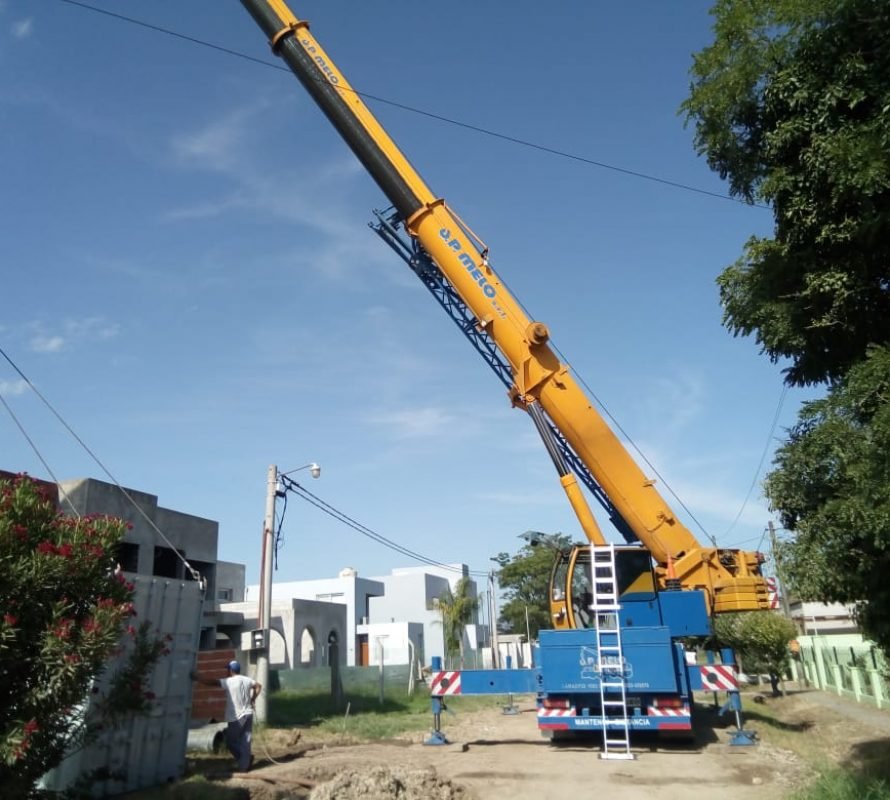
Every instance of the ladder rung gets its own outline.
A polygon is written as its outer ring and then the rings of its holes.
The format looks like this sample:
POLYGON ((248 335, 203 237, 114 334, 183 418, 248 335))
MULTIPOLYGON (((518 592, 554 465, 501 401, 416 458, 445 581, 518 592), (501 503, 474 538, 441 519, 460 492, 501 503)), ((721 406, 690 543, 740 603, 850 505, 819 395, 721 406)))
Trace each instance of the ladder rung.
POLYGON ((620 739, 609 739, 605 739, 605 744, 608 746, 616 746, 627 747, 629 744, 629 739, 624 738, 620 739))
POLYGON ((601 701, 603 705, 615 706, 619 706, 623 707, 626 703, 622 700, 608 700, 604 699, 601 701))
POLYGON ((600 686, 603 689, 622 689, 626 686, 624 682, 616 682, 601 682, 600 686))

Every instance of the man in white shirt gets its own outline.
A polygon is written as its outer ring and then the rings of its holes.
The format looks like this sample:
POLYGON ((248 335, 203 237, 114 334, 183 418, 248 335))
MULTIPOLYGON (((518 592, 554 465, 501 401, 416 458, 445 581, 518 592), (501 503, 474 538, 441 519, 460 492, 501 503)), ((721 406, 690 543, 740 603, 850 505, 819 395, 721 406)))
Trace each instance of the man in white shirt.
POLYGON ((209 686, 220 686, 226 691, 226 704, 225 719, 227 723, 226 738, 227 747, 235 758, 238 772, 247 772, 252 764, 251 745, 252 729, 254 714, 254 703, 262 688, 261 684, 250 678, 240 674, 240 662, 232 660, 227 667, 227 677, 216 680, 193 672, 192 679, 209 686))

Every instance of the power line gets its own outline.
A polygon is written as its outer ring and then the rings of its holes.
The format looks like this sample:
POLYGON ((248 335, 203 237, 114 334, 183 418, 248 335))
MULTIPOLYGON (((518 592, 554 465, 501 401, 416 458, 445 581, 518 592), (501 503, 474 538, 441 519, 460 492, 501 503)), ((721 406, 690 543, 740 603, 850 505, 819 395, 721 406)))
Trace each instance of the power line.
MULTIPOLYGON (((26 441, 58 488, 59 481, 33 440, 31 438, 5 398, 0 394, 0 401, 26 441)), ((76 518, 80 519, 82 516, 74 505, 69 496, 65 492, 64 499, 70 509, 76 518)))
POLYGON ((788 385, 783 385, 768 435, 759 461, 750 485, 740 508, 733 521, 723 535, 724 540, 734 528, 741 516, 748 502, 759 477, 761 471, 771 443, 775 429, 778 423, 787 393, 788 389, 788 385))
POLYGON ((183 564, 193 579, 199 582, 203 581, 200 575, 189 563, 181 553, 129 493, 120 483, 105 465, 31 381, 4 350, 0 346, 0 354, 23 380, 80 446, 92 459, 149 525, 173 551, 183 564))
MULTIPOLYGON (((339 91, 351 91, 357 96, 440 122, 544 153, 670 187, 746 206, 768 210, 770 206, 752 202, 669 179, 660 177, 579 155, 432 112, 352 88, 348 90, 340 85, 339 91)), ((287 67, 160 26, 104 9, 76 0, 59 0, 59 2, 104 15, 119 21, 145 28, 153 32, 160 33, 271 69, 291 73, 287 67)))
MULTIPOLYGON (((294 492, 304 500, 338 521, 366 537, 394 551, 425 564, 443 569, 452 572, 463 574, 463 570, 452 565, 444 563, 418 553, 383 536, 355 520, 343 512, 329 504, 292 479, 283 478, 286 488, 294 492)), ((469 569, 469 573, 475 576, 487 576, 487 572, 469 569)))

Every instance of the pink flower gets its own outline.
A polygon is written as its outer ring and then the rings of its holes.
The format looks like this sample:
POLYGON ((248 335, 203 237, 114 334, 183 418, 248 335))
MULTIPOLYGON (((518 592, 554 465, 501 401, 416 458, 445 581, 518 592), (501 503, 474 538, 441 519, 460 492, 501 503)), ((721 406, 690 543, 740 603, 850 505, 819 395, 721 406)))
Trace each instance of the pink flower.
POLYGON ((50 541, 44 541, 39 543, 36 549, 38 553, 45 554, 56 554, 56 547, 50 541))
POLYGON ((18 619, 14 614, 6 613, 3 618, 5 623, 10 626, 14 626, 18 623, 18 619))

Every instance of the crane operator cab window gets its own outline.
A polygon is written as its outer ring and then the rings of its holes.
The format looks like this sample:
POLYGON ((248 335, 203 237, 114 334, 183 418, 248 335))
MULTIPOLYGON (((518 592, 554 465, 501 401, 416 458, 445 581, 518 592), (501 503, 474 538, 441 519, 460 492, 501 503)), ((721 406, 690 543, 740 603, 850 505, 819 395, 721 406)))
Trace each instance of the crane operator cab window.
MULTIPOLYGON (((592 608, 594 598, 592 587, 591 554, 589 546, 574 546, 571 550, 561 551, 553 570, 551 580, 551 608, 555 628, 588 628, 595 624, 592 608)), ((656 588, 650 553, 640 546, 615 547, 615 582, 620 602, 647 602, 655 599, 656 588)), ((605 581, 599 581, 600 591, 608 591, 611 580, 608 576, 608 570, 599 569, 598 579, 605 577, 605 581)))

